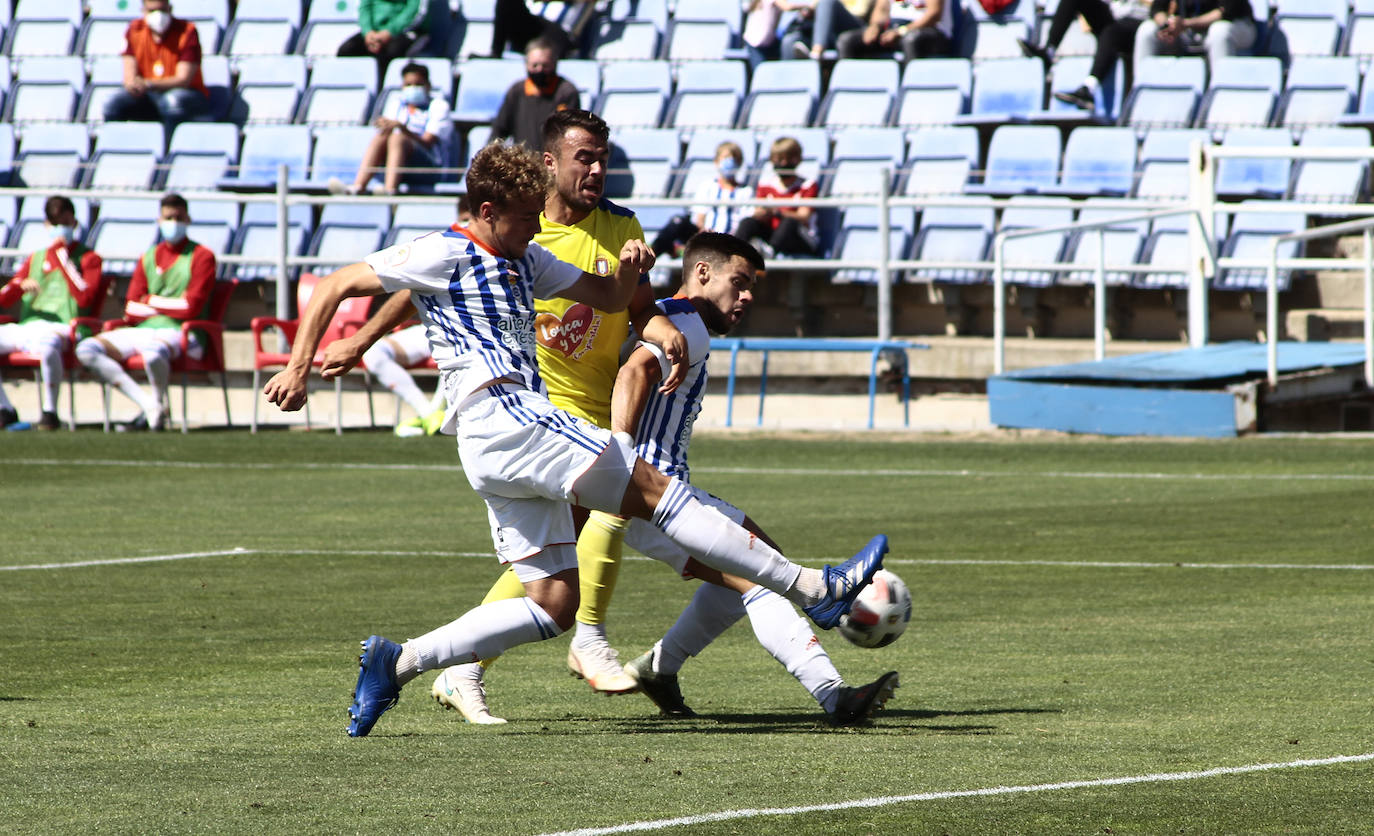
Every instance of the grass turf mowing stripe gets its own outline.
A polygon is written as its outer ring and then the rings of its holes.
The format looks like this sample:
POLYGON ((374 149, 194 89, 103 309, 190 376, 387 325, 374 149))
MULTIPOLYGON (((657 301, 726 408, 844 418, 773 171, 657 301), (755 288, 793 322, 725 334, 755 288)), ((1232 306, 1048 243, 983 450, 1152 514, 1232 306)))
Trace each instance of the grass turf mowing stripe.
POLYGON ((784 808, 744 809, 650 821, 635 822, 599 828, 585 828, 548 834, 543 836, 604 836, 610 834, 647 831, 767 816, 781 816, 889 806, 906 803, 986 796, 996 796, 1126 785, 1186 781, 1278 770, 1316 767, 1374 761, 1374 752, 1365 754, 1216 768, 1204 770, 1058 782, 1032 785, 991 787, 967 790, 942 791, 863 799, 829 804, 784 808))
MULTIPOLYGON (((1229 473, 1225 474, 1190 472, 1183 473, 1111 471, 1010 471, 959 469, 865 469, 709 467, 693 467, 693 473, 711 475, 777 476, 825 476, 939 478, 1047 478, 1097 480, 1199 481, 1304 482, 1324 481, 1365 482, 1374 481, 1374 474, 1296 473, 1229 473)), ((31 466, 64 466, 255 470, 324 470, 462 472, 460 465, 291 462, 211 462, 152 460, 19 458, 7 460, 7 464, 31 466)))

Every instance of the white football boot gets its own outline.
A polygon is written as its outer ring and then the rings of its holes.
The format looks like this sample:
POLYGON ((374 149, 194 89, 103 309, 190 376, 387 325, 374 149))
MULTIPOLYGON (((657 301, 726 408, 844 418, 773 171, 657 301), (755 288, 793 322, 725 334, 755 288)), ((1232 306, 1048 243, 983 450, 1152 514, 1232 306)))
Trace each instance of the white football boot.
POLYGON ((575 642, 570 645, 567 660, 568 666, 573 676, 584 679, 594 691, 609 694, 633 693, 639 686, 636 680, 628 674, 618 660, 618 653, 604 640, 583 648, 575 642))
POLYGON ((484 669, 477 662, 448 667, 434 681, 431 691, 437 702, 445 708, 459 711, 466 721, 473 724, 506 724, 507 720, 492 715, 489 710, 482 678, 484 669))

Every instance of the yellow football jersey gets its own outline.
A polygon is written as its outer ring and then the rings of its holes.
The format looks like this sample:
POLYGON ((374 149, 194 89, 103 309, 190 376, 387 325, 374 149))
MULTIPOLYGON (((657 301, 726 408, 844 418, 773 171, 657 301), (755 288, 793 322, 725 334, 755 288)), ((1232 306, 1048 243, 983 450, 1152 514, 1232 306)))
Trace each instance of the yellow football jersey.
MULTIPOLYGON (((558 407, 609 430, 611 393, 618 370, 620 351, 630 331, 628 311, 610 314, 567 299, 540 299, 536 301, 536 335, 539 370, 552 402, 558 407)), ((618 268, 618 255, 627 239, 643 239, 642 227, 632 211, 605 199, 581 222, 570 226, 554 223, 541 214, 541 230, 533 239, 559 258, 595 275, 609 276, 618 268)))

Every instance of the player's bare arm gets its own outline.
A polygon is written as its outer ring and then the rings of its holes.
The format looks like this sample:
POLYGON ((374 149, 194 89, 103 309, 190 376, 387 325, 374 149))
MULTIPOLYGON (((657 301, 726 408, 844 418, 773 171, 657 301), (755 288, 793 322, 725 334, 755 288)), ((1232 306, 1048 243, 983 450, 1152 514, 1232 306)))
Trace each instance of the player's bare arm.
POLYGON ((414 315, 415 310, 408 289, 394 293, 372 317, 355 333, 331 343, 324 349, 320 375, 327 380, 345 374, 356 366, 368 349, 414 315))
POLYGON ((329 275, 319 282, 301 319, 287 367, 272 377, 264 387, 263 393, 271 403, 277 404, 282 411, 296 411, 304 406, 307 396, 306 384, 311 364, 323 334, 343 298, 381 294, 384 289, 373 268, 364 262, 357 262, 329 275))
POLYGON ((642 240, 633 239, 625 242, 619 255, 619 265, 611 280, 585 272, 580 279, 557 295, 561 297, 584 303, 604 312, 615 313, 626 309, 638 286, 640 276, 652 269, 656 258, 649 246, 642 240))
POLYGON ((642 339, 656 344, 663 350, 671 365, 671 371, 660 387, 662 394, 668 394, 677 389, 686 376, 688 367, 685 361, 688 351, 686 339, 666 314, 654 304, 652 290, 648 284, 640 284, 631 301, 629 308, 632 326, 642 339))
POLYGON ((611 419, 612 432, 624 432, 632 437, 636 435, 640 419, 653 389, 662 379, 661 365, 657 357, 643 346, 638 346, 620 368, 612 390, 611 419))

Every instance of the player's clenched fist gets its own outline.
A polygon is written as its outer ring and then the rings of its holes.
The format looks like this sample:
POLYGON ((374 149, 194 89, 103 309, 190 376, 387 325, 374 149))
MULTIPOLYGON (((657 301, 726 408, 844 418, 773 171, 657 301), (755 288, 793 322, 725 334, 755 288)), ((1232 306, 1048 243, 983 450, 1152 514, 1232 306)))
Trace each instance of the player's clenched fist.
POLYGON ((641 273, 646 273, 654 266, 655 256, 649 245, 642 240, 632 239, 626 241, 621 250, 619 257, 621 265, 630 265, 636 268, 641 273))
POLYGON ((288 368, 272 376, 264 387, 263 393, 269 402, 274 404, 284 411, 297 411, 305 405, 307 398, 307 385, 308 369, 303 373, 288 368))

